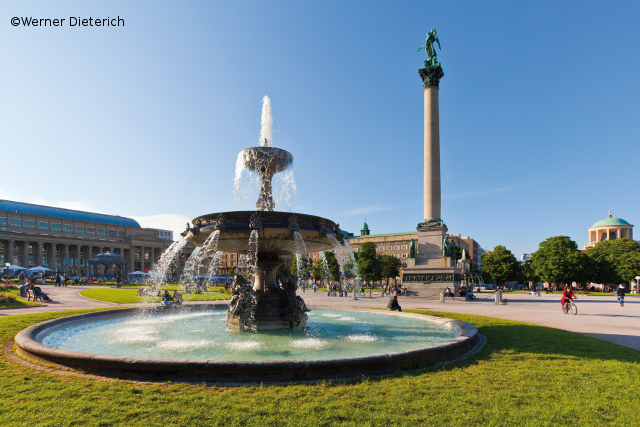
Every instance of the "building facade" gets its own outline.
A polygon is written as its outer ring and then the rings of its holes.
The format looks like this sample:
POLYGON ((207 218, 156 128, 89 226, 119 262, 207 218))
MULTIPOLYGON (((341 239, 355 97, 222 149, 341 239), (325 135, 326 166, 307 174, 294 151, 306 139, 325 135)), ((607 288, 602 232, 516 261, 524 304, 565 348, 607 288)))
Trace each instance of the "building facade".
POLYGON ((597 222, 588 229, 589 242, 583 244, 583 250, 587 250, 603 240, 613 240, 621 238, 628 238, 633 240, 633 225, 620 218, 613 218, 609 209, 608 217, 597 222))
POLYGON ((125 259, 128 271, 140 270, 145 271, 151 268, 171 242, 158 237, 158 230, 142 228, 135 220, 129 218, 4 200, 0 200, 0 262, 14 264, 27 268, 42 266, 71 275, 86 276, 89 272, 89 261, 99 254, 110 252, 120 255, 125 259))

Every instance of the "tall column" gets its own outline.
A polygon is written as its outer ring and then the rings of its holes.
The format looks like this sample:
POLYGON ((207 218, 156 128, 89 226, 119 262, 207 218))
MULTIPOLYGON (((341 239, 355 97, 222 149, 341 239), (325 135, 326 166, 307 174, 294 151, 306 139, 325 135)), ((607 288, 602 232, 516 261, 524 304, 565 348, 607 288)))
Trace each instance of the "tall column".
POLYGON ((24 241, 25 242, 21 242, 22 248, 21 246, 22 258, 22 267, 28 268, 28 259, 29 255, 28 250, 28 242, 24 241))
POLYGON ((438 86, 429 86, 424 89, 424 220, 441 219, 441 182, 440 159, 439 120, 439 111, 438 86))
POLYGON ((37 242, 36 248, 36 265, 38 266, 42 266, 43 264, 43 255, 44 243, 42 242, 37 242))
POLYGON ((424 221, 441 220, 441 182, 440 159, 439 118, 439 101, 438 96, 440 80, 444 75, 441 65, 437 60, 434 42, 440 43, 433 29, 427 36, 426 42, 424 47, 428 57, 424 62, 424 68, 417 70, 423 82, 424 106, 424 221))
POLYGON ((135 263, 134 254, 135 250, 134 246, 132 246, 127 250, 129 251, 127 261, 127 271, 130 273, 134 271, 135 271, 135 263))
POLYGON ((7 255, 5 263, 6 262, 7 262, 11 264, 14 264, 14 247, 15 241, 13 240, 7 240, 6 252, 5 252, 7 255))
POLYGON ((141 246, 141 271, 144 271, 145 269, 145 253, 146 249, 145 246, 141 246))

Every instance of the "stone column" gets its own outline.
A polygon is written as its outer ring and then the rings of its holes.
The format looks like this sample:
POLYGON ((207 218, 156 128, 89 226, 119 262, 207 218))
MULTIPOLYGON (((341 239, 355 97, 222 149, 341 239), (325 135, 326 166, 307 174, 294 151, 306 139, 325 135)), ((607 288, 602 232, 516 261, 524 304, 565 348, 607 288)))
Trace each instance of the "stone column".
POLYGON ((28 268, 28 256, 29 258, 28 249, 28 242, 24 241, 25 242, 21 242, 22 246, 21 248, 22 254, 22 267, 24 267, 28 268))
POLYGON ((43 266, 43 255, 44 243, 42 242, 37 242, 36 253, 36 265, 39 266, 43 266))
POLYGON ((12 264, 14 263, 14 245, 15 241, 13 240, 7 240, 6 243, 7 244, 6 249, 6 260, 5 262, 12 264))
POLYGON ((68 273, 68 267, 72 265, 70 262, 70 252, 69 250, 70 248, 68 244, 63 244, 63 263, 64 273, 68 273))
POLYGON ((144 271, 145 269, 145 253, 146 249, 145 246, 141 246, 141 271, 144 271))
POLYGON ((439 120, 439 101, 438 96, 440 79, 444 76, 441 66, 434 57, 424 61, 424 67, 418 71, 423 83, 424 107, 424 220, 441 220, 441 182, 440 159, 439 120))
POLYGON ((127 271, 130 273, 134 271, 135 271, 135 260, 134 256, 135 248, 136 247, 132 246, 128 249, 129 251, 127 261, 127 271))

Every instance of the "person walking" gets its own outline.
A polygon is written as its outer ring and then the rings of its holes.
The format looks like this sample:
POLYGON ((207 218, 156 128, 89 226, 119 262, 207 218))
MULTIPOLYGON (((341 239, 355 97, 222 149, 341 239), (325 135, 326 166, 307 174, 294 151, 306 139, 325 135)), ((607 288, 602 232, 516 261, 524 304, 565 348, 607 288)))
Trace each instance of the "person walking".
POLYGON ((616 291, 617 299, 621 307, 624 307, 625 287, 624 285, 620 284, 616 291))
POLYGON ((55 287, 60 287, 61 285, 61 277, 59 273, 56 273, 55 282, 55 287))

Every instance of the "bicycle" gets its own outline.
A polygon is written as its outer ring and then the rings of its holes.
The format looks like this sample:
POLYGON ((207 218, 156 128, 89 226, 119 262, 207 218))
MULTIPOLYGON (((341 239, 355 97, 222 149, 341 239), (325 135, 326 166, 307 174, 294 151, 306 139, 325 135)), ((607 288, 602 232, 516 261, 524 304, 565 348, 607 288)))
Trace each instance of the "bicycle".
POLYGON ((564 314, 568 314, 570 310, 573 315, 577 315, 577 307, 572 299, 568 301, 566 301, 563 305, 562 310, 564 314))

